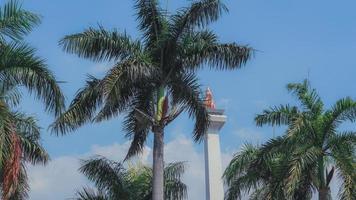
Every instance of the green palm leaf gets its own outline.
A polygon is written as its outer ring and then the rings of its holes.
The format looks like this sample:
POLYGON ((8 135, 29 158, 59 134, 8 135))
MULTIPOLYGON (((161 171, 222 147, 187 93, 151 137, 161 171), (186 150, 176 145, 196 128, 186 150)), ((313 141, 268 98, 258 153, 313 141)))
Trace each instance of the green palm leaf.
POLYGON ((96 61, 111 60, 122 60, 131 56, 141 51, 141 46, 139 41, 134 41, 125 33, 121 34, 116 30, 111 31, 107 31, 100 26, 98 29, 90 28, 81 33, 66 36, 59 42, 63 47, 63 49, 67 52, 76 54, 81 57, 85 58, 89 58, 96 61))
POLYGON ((61 112, 64 107, 64 98, 58 85, 52 73, 48 69, 46 65, 43 60, 38 57, 34 55, 35 51, 34 49, 25 44, 12 43, 8 45, 3 45, 0 51, 0 61, 1 59, 0 68, 0 81, 3 87, 8 87, 22 85, 28 89, 30 93, 35 93, 37 98, 41 99, 45 103, 46 109, 53 112, 57 115, 61 112))
POLYGON ((18 0, 8 0, 0 9, 0 33, 1 43, 3 43, 6 37, 14 40, 18 40, 22 39, 22 37, 26 35, 32 30, 34 26, 38 25, 40 22, 40 17, 37 15, 22 9, 20 5, 18 0))

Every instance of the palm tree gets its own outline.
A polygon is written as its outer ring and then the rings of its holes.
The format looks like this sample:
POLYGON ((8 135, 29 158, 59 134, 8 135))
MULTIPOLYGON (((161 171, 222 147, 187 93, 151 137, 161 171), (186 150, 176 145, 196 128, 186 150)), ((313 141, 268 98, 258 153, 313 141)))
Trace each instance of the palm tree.
MULTIPOLYGON (((89 180, 93 181, 97 189, 85 188, 77 193, 77 200, 116 200, 120 199, 131 200, 148 200, 152 199, 152 168, 141 165, 135 166, 131 166, 126 170, 121 163, 112 161, 102 157, 96 157, 82 162, 82 166, 80 170, 89 180)), ((164 170, 164 184, 165 200, 181 200, 186 199, 187 193, 186 185, 181 181, 181 177, 184 172, 184 165, 182 162, 172 163, 167 165, 164 170)))
POLYGON ((18 200, 25 199, 28 197, 27 193, 29 189, 27 182, 26 168, 25 166, 26 162, 33 164, 44 164, 48 161, 49 157, 45 150, 40 143, 40 127, 38 127, 36 119, 19 112, 12 109, 10 105, 17 105, 19 101, 19 94, 15 87, 13 89, 5 91, 0 91, 0 119, 1 123, 0 132, 0 180, 2 199, 6 200, 9 199, 14 199, 18 200))
MULTIPOLYGON (((281 139, 282 138, 272 139, 272 140, 261 146, 256 146, 249 144, 244 145, 241 151, 235 154, 233 158, 230 162, 223 175, 228 188, 225 195, 225 200, 231 200, 242 199, 244 195, 249 195, 249 200, 258 200, 262 199, 269 200, 283 200, 288 199, 285 194, 284 177, 286 173, 288 157, 289 155, 282 151, 270 151, 270 142, 281 139)), ((301 181, 302 184, 293 192, 290 199, 299 200, 309 200, 312 196, 312 192, 309 187, 308 183, 301 181)))
POLYGON ((47 111, 59 114, 64 107, 64 98, 52 74, 48 69, 44 61, 35 55, 35 50, 22 42, 23 37, 29 33, 35 25, 39 24, 40 19, 37 15, 22 9, 20 4, 14 0, 10 0, 0 8, 0 139, 0 178, 1 194, 3 199, 23 199, 27 197, 28 188, 25 167, 25 161, 33 164, 46 163, 48 159, 48 155, 40 144, 40 129, 37 125, 35 119, 15 110, 20 100, 21 94, 18 90, 19 87, 25 87, 30 93, 34 93, 36 97, 44 102, 47 111))
POLYGON ((252 51, 249 47, 240 46, 235 43, 220 43, 217 36, 205 27, 212 22, 216 21, 227 8, 218 0, 202 0, 193 2, 189 7, 181 9, 173 15, 169 15, 160 8, 157 0, 136 0, 135 9, 142 37, 134 40, 125 33, 121 33, 115 30, 108 31, 101 27, 97 28, 90 28, 81 33, 66 36, 60 42, 65 51, 96 61, 110 61, 115 63, 103 79, 98 79, 90 76, 85 86, 79 91, 66 112, 55 121, 52 126, 55 133, 62 134, 75 130, 87 122, 99 122, 113 118, 122 113, 126 114, 124 125, 127 137, 133 140, 126 159, 141 152, 150 131, 152 131, 154 139, 153 152, 153 200, 163 200, 163 165, 164 129, 171 122, 183 111, 187 111, 190 117, 195 118, 194 139, 200 142, 208 124, 208 116, 202 97, 196 71, 208 65, 211 69, 226 70, 231 70, 239 68, 249 59, 252 51))
POLYGON ((271 191, 277 191, 282 189, 284 194, 287 199, 309 199, 315 189, 318 191, 319 199, 324 200, 330 199, 330 184, 335 172, 339 174, 339 176, 343 183, 340 189, 339 195, 340 199, 354 199, 356 186, 356 174, 354 173, 356 164, 355 150, 356 136, 354 131, 340 131, 338 128, 343 122, 348 121, 355 122, 356 118, 356 102, 348 97, 339 100, 328 110, 324 110, 324 104, 315 89, 311 89, 308 81, 306 80, 302 83, 298 83, 288 84, 288 90, 296 96, 300 103, 301 107, 286 105, 277 106, 264 111, 254 119, 259 127, 266 124, 276 126, 286 125, 288 127, 284 136, 279 137, 272 139, 257 150, 255 154, 249 154, 247 161, 238 157, 230 163, 230 169, 226 173, 228 178, 228 182, 232 183, 236 177, 243 177, 247 167, 248 171, 254 167, 261 167, 267 170, 257 172, 256 177, 252 172, 247 174, 251 179, 246 179, 251 182, 241 183, 242 187, 231 184, 230 187, 237 187, 236 191, 240 191, 251 187, 252 184, 261 183, 256 180, 261 180, 267 178, 271 191), (267 171, 271 172, 264 175, 258 174, 267 171), (244 188, 245 183, 249 186, 244 188))

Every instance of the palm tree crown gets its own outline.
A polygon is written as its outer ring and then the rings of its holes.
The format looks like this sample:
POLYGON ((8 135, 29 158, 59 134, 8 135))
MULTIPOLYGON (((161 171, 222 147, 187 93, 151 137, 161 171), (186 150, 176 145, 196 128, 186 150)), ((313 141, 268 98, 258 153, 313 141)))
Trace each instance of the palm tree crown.
POLYGON ((354 131, 341 131, 338 129, 343 122, 347 121, 356 122, 356 102, 348 97, 338 100, 332 108, 328 110, 324 110, 324 104, 315 89, 311 89, 308 81, 306 80, 302 83, 298 83, 288 84, 288 90, 296 96, 300 103, 301 107, 287 105, 276 106, 266 110, 255 118, 256 123, 259 127, 266 124, 273 125, 287 125, 287 130, 285 135, 272 139, 268 142, 259 148, 252 148, 253 150, 243 152, 237 155, 228 168, 225 173, 226 180, 230 185, 230 195, 233 196, 248 188, 259 188, 258 191, 264 190, 264 195, 276 199, 273 195, 279 195, 283 199, 287 198, 298 199, 306 199, 311 198, 313 191, 318 190, 320 200, 330 199, 330 183, 336 171, 343 183, 340 189, 339 195, 341 199, 353 199, 355 196, 355 185, 356 177, 354 171, 356 163, 355 151, 356 139, 356 135, 354 131), (237 180, 246 179, 237 185, 237 180), (264 187, 257 187, 258 183, 264 187))
POLYGON ((63 133, 74 130, 90 120, 98 122, 109 119, 127 110, 125 125, 128 136, 133 138, 132 145, 129 152, 129 156, 134 155, 142 149, 144 143, 150 127, 167 124, 177 116, 183 109, 188 111, 191 116, 196 118, 196 124, 194 134, 196 140, 200 140, 207 124, 207 114, 201 96, 195 72, 206 64, 215 69, 233 69, 241 67, 249 58, 251 49, 234 43, 226 44, 219 43, 216 35, 212 31, 200 28, 216 20, 226 8, 219 0, 206 0, 195 2, 189 7, 181 10, 176 14, 169 16, 165 15, 155 0, 137 0, 135 6, 140 29, 143 35, 142 40, 134 40, 125 33, 120 33, 116 30, 107 31, 100 27, 96 29, 91 27, 82 33, 67 36, 60 42, 66 51, 87 58, 97 61, 115 61, 116 63, 103 79, 89 77, 86 86, 80 90, 65 113, 53 124, 54 132, 63 133), (172 106, 162 105, 167 103, 172 106))
MULTIPOLYGON (((83 161, 80 170, 89 180, 93 181, 98 190, 96 190, 89 188, 84 188, 77 193, 77 200, 112 200, 116 199, 139 200, 148 200, 152 199, 152 169, 143 165, 131 166, 127 169, 120 163, 109 160, 104 157, 97 157, 83 161)), ((164 183, 165 199, 168 200, 182 200, 187 198, 187 186, 180 180, 184 172, 184 163, 180 162, 172 163, 167 165, 164 170, 164 183)))

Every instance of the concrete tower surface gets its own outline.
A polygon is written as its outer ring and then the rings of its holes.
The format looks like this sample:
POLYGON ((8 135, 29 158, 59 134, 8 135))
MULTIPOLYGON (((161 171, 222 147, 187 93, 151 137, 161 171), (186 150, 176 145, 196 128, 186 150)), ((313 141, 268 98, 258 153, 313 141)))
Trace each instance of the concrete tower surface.
POLYGON ((227 117, 224 114, 224 110, 215 109, 215 105, 212 98, 212 94, 209 87, 206 92, 206 105, 208 110, 210 123, 207 132, 205 136, 204 146, 205 160, 205 172, 206 194, 206 200, 224 200, 224 193, 222 175, 222 167, 220 145, 219 136, 219 132, 222 127, 226 121, 227 117))

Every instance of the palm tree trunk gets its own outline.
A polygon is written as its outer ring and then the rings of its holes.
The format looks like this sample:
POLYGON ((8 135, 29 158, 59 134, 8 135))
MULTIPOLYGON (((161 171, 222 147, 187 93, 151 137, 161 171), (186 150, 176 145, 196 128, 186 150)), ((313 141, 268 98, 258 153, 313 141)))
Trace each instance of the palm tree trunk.
POLYGON ((320 157, 318 161, 318 169, 320 184, 318 192, 319 192, 319 200, 329 200, 331 199, 329 191, 330 191, 328 186, 326 184, 326 179, 324 158, 322 157, 320 157))
POLYGON ((319 200, 331 200, 330 191, 331 190, 327 187, 325 188, 320 188, 319 191, 319 200))
POLYGON ((155 200, 163 200, 164 198, 164 140, 164 133, 163 128, 160 127, 153 129, 154 135, 153 157, 153 194, 152 199, 155 200))

